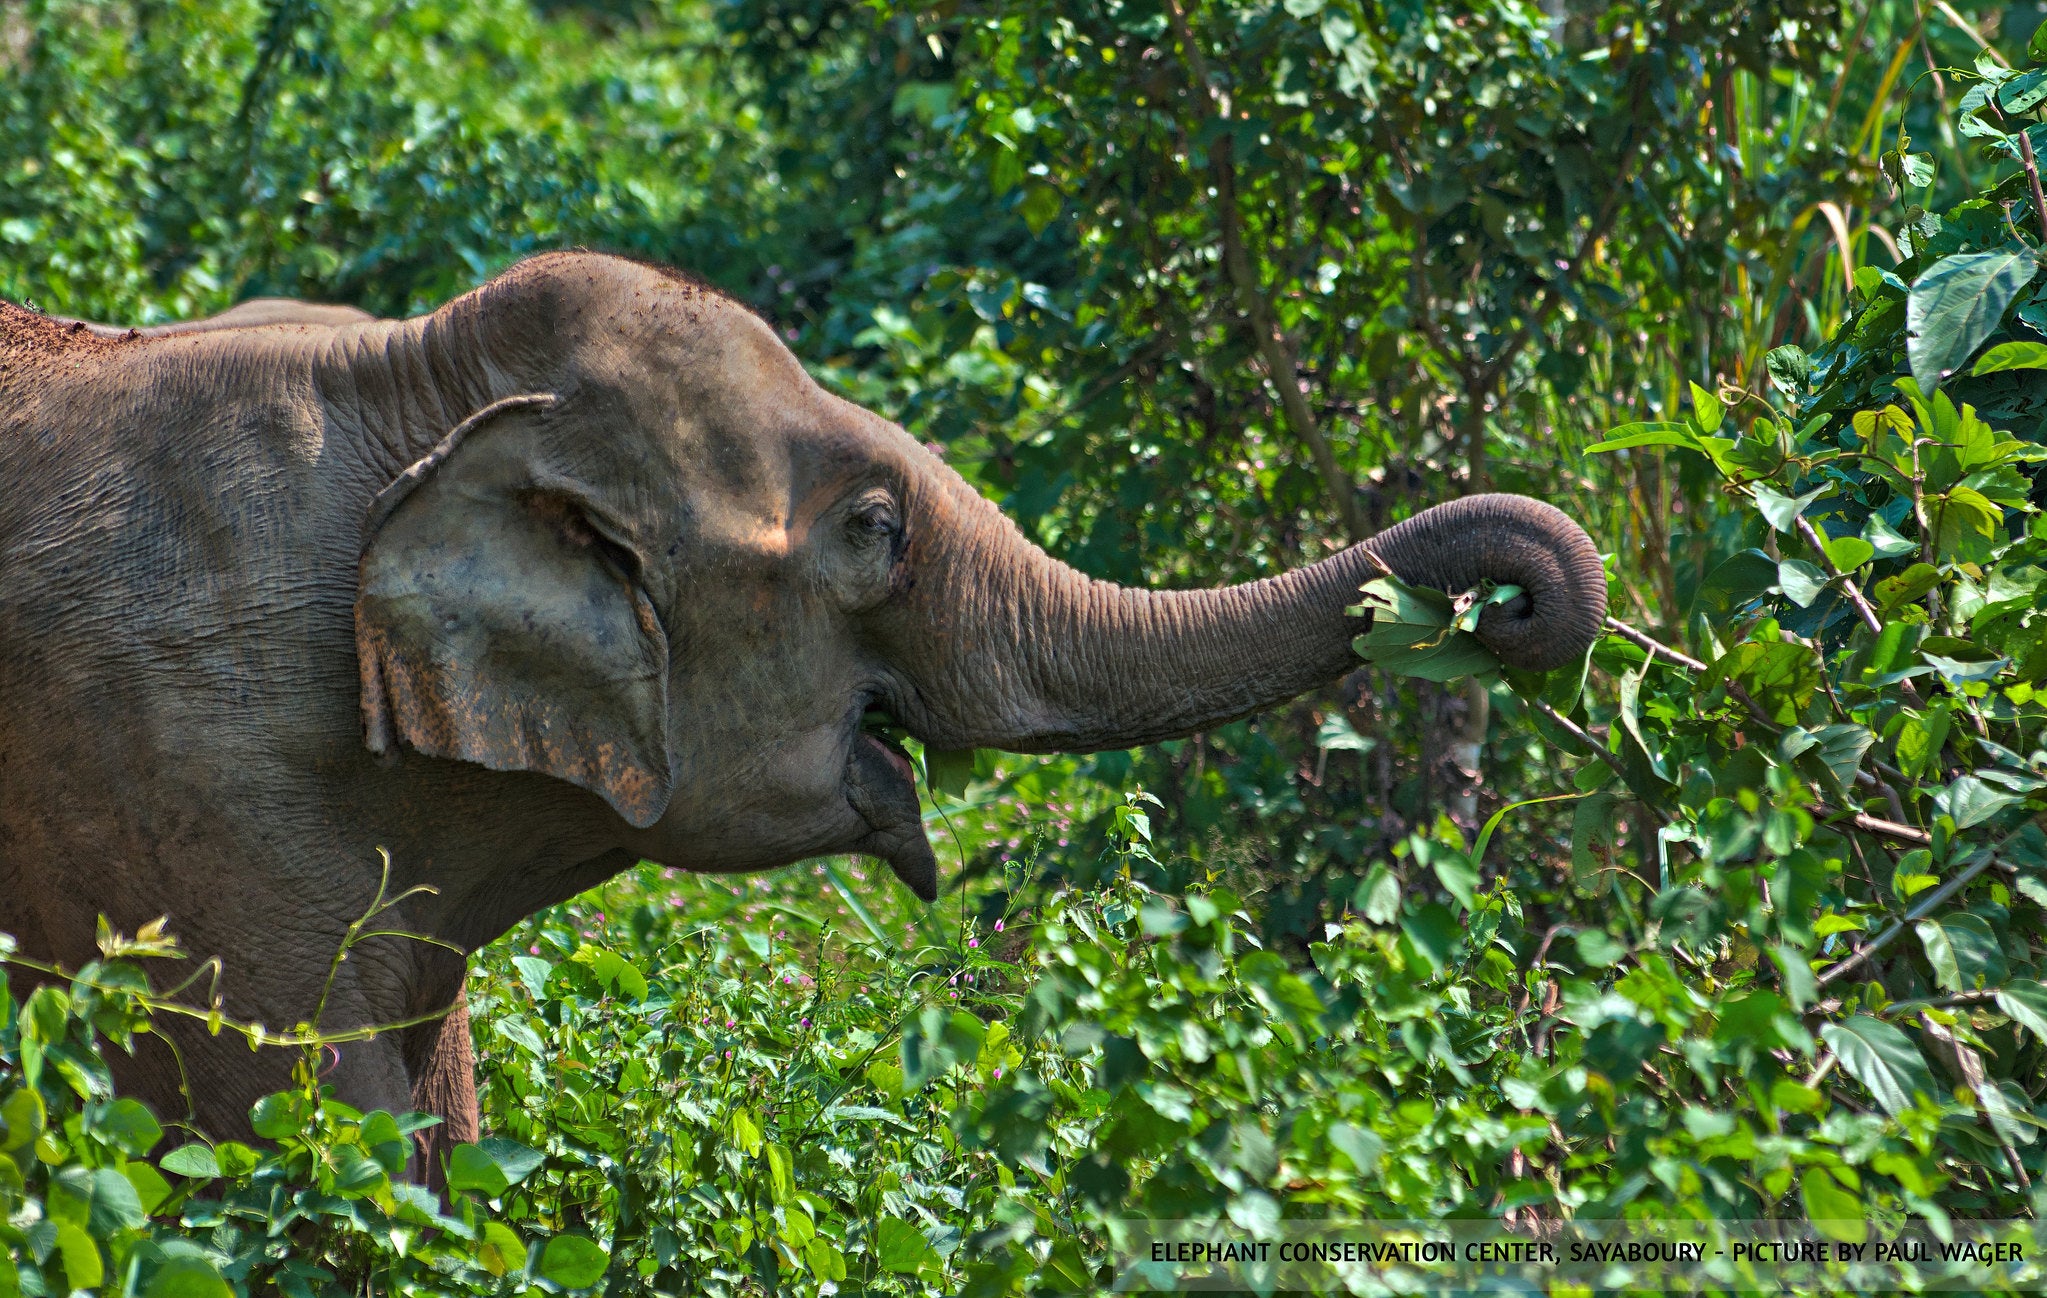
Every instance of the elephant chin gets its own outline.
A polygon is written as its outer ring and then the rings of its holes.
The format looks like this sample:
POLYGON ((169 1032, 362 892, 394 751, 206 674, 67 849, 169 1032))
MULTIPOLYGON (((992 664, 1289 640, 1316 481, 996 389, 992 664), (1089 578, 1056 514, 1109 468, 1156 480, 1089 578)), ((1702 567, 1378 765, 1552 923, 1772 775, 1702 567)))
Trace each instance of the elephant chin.
POLYGON ((855 739, 846 772, 846 795, 851 806, 869 826, 869 832, 848 846, 848 850, 882 859, 910 890, 927 904, 937 897, 937 864, 926 835, 910 762, 904 755, 872 735, 861 734, 855 739))

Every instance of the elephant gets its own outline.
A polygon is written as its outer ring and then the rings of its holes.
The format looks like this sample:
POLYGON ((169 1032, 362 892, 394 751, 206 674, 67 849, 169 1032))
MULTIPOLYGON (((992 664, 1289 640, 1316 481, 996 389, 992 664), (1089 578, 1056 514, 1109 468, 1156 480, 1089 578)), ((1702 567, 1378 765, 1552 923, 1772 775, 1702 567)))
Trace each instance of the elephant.
MULTIPOLYGON (((831 853, 875 856, 926 902, 939 884, 900 730, 934 750, 1087 751, 1132 747, 1212 728, 1333 681, 1355 666, 1358 588, 1383 570, 1454 593, 1491 578, 1524 593, 1483 613, 1477 633, 1507 664, 1539 671, 1579 660, 1601 629, 1607 591, 1599 553, 1575 522, 1545 502, 1490 493, 1443 502, 1316 564, 1226 589, 1151 591, 1095 580, 1054 559, 905 429, 820 387, 764 320, 685 273, 580 250, 535 256, 429 314, 397 322, 286 305, 146 335, 79 327, 0 302, 0 925, 28 954, 75 965, 92 957, 98 916, 126 933, 162 915, 194 956, 219 956, 226 1012, 277 1027, 323 1015, 323 1029, 425 1020, 342 1047, 326 1078, 350 1106, 439 1115, 420 1173, 479 1127, 463 987, 464 957, 523 919, 645 859, 701 873, 760 871, 831 853), (376 901, 385 873, 404 901, 375 926, 428 938, 373 937, 329 973, 343 935, 376 901)), ((171 1025, 180 1059, 150 1040, 114 1065, 122 1089, 221 1137, 246 1132, 251 1102, 289 1082, 292 1055, 171 1025)))
POLYGON ((62 317, 54 317, 59 324, 84 329, 104 338, 152 337, 253 327, 275 324, 322 324, 335 325, 373 322, 375 317, 359 308, 343 304, 322 304, 282 298, 252 298, 216 315, 196 320, 133 328, 62 317))

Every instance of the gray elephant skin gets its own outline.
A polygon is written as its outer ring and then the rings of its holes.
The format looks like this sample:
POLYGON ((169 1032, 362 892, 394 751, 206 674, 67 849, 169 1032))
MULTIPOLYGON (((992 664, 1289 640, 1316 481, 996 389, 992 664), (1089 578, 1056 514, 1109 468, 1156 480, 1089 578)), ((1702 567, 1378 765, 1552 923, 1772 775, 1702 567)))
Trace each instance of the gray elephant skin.
MULTIPOLYGON (((1191 734, 1328 683, 1355 665, 1351 605, 1381 559, 1408 580, 1456 592, 1489 577, 1526 593, 1486 613, 1479 633, 1509 664, 1545 669, 1577 659, 1601 627, 1606 589, 1595 547, 1550 505, 1501 494, 1454 499, 1313 566, 1225 590, 1144 591, 1097 581, 1056 562, 901 427, 821 389, 760 318, 686 276, 602 254, 560 253, 532 259, 431 314, 402 322, 283 302, 146 334, 60 321, 0 303, 0 925, 30 955, 77 965, 93 957, 96 917, 127 933, 162 915, 195 957, 219 956, 228 1013, 281 1028, 310 1017, 346 929, 372 905, 388 850, 394 891, 427 885, 385 921, 448 945, 376 937, 339 967, 321 1027, 338 1029, 453 1013, 344 1047, 328 1079, 349 1105, 440 1114, 439 1148, 478 1132, 461 955, 643 858, 699 872, 751 872, 837 852, 877 856, 927 901, 938 887, 908 759, 862 720, 880 711, 935 750, 1097 751, 1191 734)), ((171 1027, 183 1064, 152 1040, 115 1064, 120 1086, 218 1137, 246 1134, 250 1103, 288 1083, 292 1054, 171 1027)))

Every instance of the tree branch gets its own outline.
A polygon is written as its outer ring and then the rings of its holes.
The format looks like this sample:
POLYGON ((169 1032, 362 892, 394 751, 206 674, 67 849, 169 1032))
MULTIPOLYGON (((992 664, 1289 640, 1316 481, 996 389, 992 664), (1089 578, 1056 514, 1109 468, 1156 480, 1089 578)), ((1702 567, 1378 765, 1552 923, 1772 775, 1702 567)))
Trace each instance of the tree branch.
POLYGON ((1228 98, 1212 84, 1206 60, 1192 33, 1179 0, 1166 0, 1165 8, 1198 93, 1205 97, 1222 129, 1209 148, 1210 169, 1217 189, 1216 204, 1224 267, 1235 294, 1239 310, 1248 321, 1267 376, 1278 397, 1288 430, 1309 449, 1350 540, 1361 543, 1370 533, 1351 481, 1343 472, 1302 391, 1299 361, 1292 343, 1278 323, 1246 247, 1241 215, 1237 202, 1232 140, 1227 128, 1230 116, 1228 98))

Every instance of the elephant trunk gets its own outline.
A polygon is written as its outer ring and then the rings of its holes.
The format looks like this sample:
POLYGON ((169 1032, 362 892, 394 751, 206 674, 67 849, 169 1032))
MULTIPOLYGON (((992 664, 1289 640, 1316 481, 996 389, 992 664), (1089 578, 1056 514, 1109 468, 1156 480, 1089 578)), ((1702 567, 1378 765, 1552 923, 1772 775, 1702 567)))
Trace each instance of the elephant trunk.
POLYGON ((1178 737, 1234 720, 1326 683, 1358 664, 1350 643, 1370 622, 1347 614, 1363 583, 1381 574, 1374 555, 1407 581, 1459 594, 1486 579, 1523 588, 1524 597, 1486 610, 1477 633, 1509 666, 1541 671, 1579 658, 1599 632, 1605 612, 1604 570, 1591 540, 1569 517, 1545 503, 1512 495, 1476 495, 1436 506, 1341 554, 1282 575, 1224 589, 1154 592, 1091 579, 1046 555, 964 483, 947 473, 944 481, 927 480, 905 571, 915 575, 896 616, 891 656, 910 689, 897 702, 907 725, 934 748, 996 747, 1013 751, 1098 751, 1178 737))

